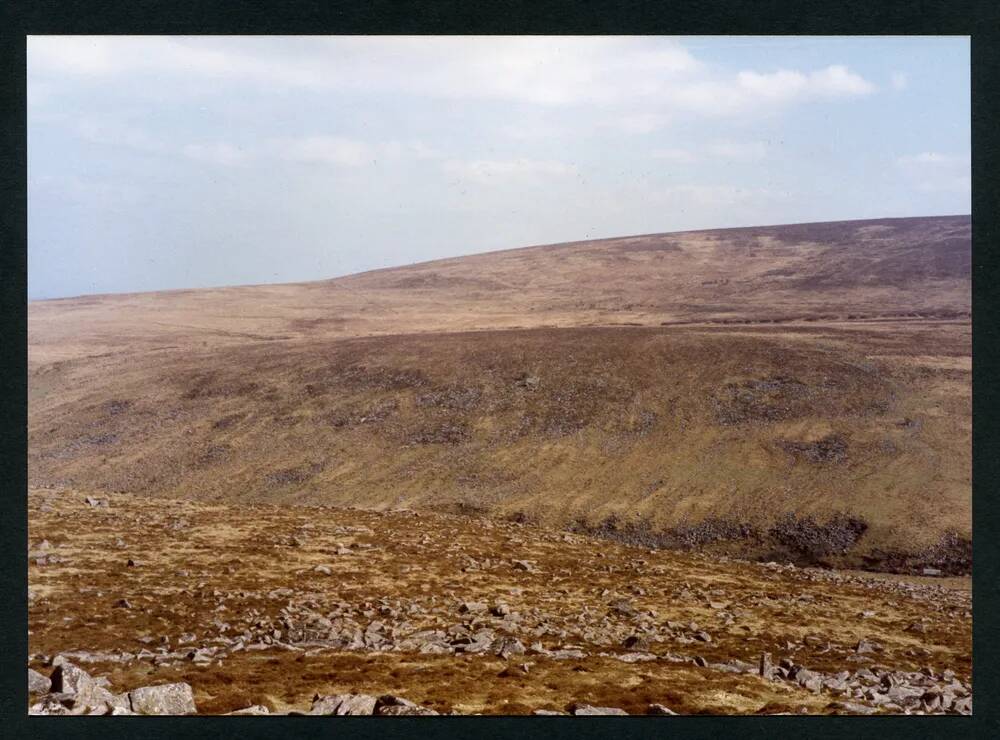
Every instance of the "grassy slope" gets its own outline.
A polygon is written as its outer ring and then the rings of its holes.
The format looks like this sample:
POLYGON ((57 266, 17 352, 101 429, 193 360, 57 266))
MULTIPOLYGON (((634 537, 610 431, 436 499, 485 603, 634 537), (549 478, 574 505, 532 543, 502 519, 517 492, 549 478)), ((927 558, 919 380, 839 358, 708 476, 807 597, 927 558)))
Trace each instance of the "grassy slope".
MULTIPOLYGON (((323 501, 365 506, 426 506, 518 513, 562 526, 582 517, 593 526, 613 513, 668 531, 718 517, 765 530, 786 513, 823 519, 838 511, 861 517, 870 525, 854 555, 927 546, 950 530, 970 534, 970 374, 968 217, 697 232, 515 250, 357 275, 323 283, 89 298, 31 304, 29 315, 30 403, 29 472, 35 484, 58 483, 222 500, 323 501), (736 327, 703 323, 736 320, 756 322, 736 327)), ((775 543, 738 541, 734 548, 762 554, 775 543)))

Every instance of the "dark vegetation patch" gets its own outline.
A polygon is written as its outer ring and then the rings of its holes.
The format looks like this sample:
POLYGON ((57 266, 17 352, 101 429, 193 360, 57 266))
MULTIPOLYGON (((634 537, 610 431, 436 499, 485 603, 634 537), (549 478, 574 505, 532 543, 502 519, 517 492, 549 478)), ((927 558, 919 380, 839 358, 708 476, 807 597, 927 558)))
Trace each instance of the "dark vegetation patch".
POLYGON ((228 429, 244 418, 244 414, 232 414, 221 418, 212 423, 212 429, 221 430, 228 429))
POLYGON ((264 476, 264 484, 269 487, 275 487, 284 485, 301 483, 313 477, 323 469, 323 465, 318 463, 300 466, 273 471, 264 476))
POLYGON ((862 518, 842 513, 836 514, 824 524, 817 523, 811 516, 799 517, 791 513, 787 513, 768 530, 768 534, 787 551, 795 555, 798 559, 808 563, 817 563, 825 556, 846 554, 858 541, 869 527, 862 518))
POLYGON ((228 458, 232 451, 231 447, 226 444, 214 444, 204 449, 197 459, 198 465, 211 465, 223 461, 228 458))
POLYGON ((841 463, 846 461, 848 445, 845 439, 837 434, 831 434, 821 439, 810 442, 787 440, 779 440, 778 446, 787 452, 797 461, 802 460, 813 464, 830 463, 841 463))
POLYGON ((864 566, 873 570, 903 573, 920 573, 926 568, 933 568, 945 575, 966 575, 972 572, 972 540, 955 532, 950 531, 943 534, 940 540, 932 546, 912 552, 891 551, 876 549, 869 555, 864 557, 864 566))
POLYGON ((800 380, 786 376, 773 376, 768 378, 748 380, 742 383, 728 383, 712 400, 717 422, 724 425, 735 425, 751 423, 766 423, 802 417, 811 411, 806 401, 811 394, 810 388, 800 380))
POLYGON ((82 445, 93 446, 105 446, 115 444, 119 442, 119 435, 112 433, 103 433, 101 434, 85 434, 78 438, 78 443, 82 445))
POLYGON ((655 531, 648 519, 623 521, 618 515, 612 514, 596 525, 589 525, 585 519, 579 518, 569 527, 569 531, 610 540, 624 544, 649 548, 676 549, 688 549, 712 543, 753 539, 759 538, 760 534, 752 525, 716 517, 711 517, 692 525, 680 525, 667 530, 655 531))
POLYGON ((116 416, 125 412, 132 406, 132 402, 128 400, 115 399, 108 401, 106 405, 107 413, 112 416, 116 416))
POLYGON ((327 376, 336 385, 350 388, 371 390, 392 391, 425 387, 429 384, 426 376, 421 370, 406 368, 394 368, 381 366, 351 365, 338 370, 327 376))
POLYGON ((417 406, 424 408, 441 408, 466 411, 471 410, 477 407, 482 397, 482 393, 478 388, 456 386, 434 390, 417 396, 415 400, 417 406))
POLYGON ((326 415, 325 419, 328 424, 335 428, 353 427, 368 424, 376 424, 384 421, 394 416, 399 408, 399 402, 394 398, 380 400, 374 403, 362 406, 351 406, 339 408, 326 415))
POLYGON ((465 425, 458 423, 446 423, 442 424, 434 424, 420 427, 408 436, 408 441, 415 444, 428 445, 435 444, 456 445, 467 440, 470 436, 469 430, 465 425))
POLYGON ((194 373, 181 381, 184 388, 181 397, 185 400, 194 400, 211 398, 249 396, 261 387, 256 382, 249 382, 239 378, 228 378, 213 372, 207 373, 194 373))

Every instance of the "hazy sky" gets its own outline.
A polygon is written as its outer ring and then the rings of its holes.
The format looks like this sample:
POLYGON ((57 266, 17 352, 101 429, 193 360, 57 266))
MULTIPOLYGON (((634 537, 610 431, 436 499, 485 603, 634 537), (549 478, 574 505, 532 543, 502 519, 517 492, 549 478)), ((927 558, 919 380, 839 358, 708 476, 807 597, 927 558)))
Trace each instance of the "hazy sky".
POLYGON ((322 279, 378 267, 516 246, 685 229, 891 216, 969 213, 970 207, 969 45, 966 38, 519 37, 30 37, 28 43, 29 297, 322 279))

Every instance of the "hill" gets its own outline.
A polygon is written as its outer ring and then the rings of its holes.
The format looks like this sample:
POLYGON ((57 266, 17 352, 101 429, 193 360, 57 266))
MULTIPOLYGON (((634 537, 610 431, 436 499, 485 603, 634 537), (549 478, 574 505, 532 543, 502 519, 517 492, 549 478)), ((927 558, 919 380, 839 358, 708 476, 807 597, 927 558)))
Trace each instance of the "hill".
POLYGON ((35 486, 59 485, 227 502, 328 503, 381 509, 415 507, 506 516, 652 545, 710 547, 733 554, 888 569, 966 571, 971 563, 971 451, 970 218, 935 217, 686 232, 527 248, 432 262, 312 283, 76 298, 29 305, 29 478, 35 486))

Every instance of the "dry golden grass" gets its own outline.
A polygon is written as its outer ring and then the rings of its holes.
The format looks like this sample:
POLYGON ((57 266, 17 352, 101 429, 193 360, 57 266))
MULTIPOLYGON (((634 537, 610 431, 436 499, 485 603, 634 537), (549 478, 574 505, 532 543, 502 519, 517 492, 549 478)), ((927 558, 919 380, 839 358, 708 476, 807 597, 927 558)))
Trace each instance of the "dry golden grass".
POLYGON ((31 482, 227 502, 329 503, 377 508, 399 505, 520 516, 555 526, 598 525, 609 516, 676 535, 717 519, 754 528, 764 537, 719 540, 714 547, 751 556, 794 556, 766 534, 786 514, 823 522, 839 513, 863 519, 868 528, 846 555, 837 551, 822 556, 832 564, 896 567, 899 554, 931 547, 949 533, 971 537, 971 415, 968 216, 806 225, 638 237, 507 251, 374 272, 324 282, 45 301, 29 305, 29 474, 31 482))
POLYGON ((786 712, 831 713, 839 694, 718 668, 733 659, 756 664, 762 651, 832 675, 842 670, 953 671, 965 684, 971 680, 971 617, 969 588, 945 588, 940 579, 851 577, 623 546, 536 527, 462 516, 265 505, 217 505, 125 495, 104 496, 110 507, 88 507, 80 490, 32 491, 29 500, 31 547, 59 560, 29 568, 31 666, 45 671, 48 656, 82 650, 91 659, 72 658, 96 675, 107 676, 115 690, 176 681, 191 683, 201 713, 222 713, 261 703, 276 711, 307 710, 314 693, 393 693, 443 712, 518 714, 540 709, 564 710, 574 700, 643 714, 650 703, 663 703, 679 713, 745 714, 786 712), (395 644, 409 634, 461 624, 490 628, 550 651, 573 644, 587 656, 561 660, 536 650, 504 660, 493 654, 433 655, 402 649, 315 649, 307 645, 238 651, 217 637, 235 638, 246 628, 258 636, 278 625, 286 642, 293 634, 281 622, 286 615, 325 614, 366 624, 378 620, 390 626, 395 644), (164 644, 171 650, 225 646, 204 666, 185 658, 151 659, 164 644), (652 660, 622 663, 622 638, 636 633, 648 635, 652 660), (490 606, 503 602, 521 617, 513 620, 460 612, 460 603, 479 601, 490 606), (862 637, 880 644, 877 653, 857 655, 854 647, 862 637), (528 673, 500 676, 506 667, 529 663, 528 673), (632 616, 615 613, 613 606, 623 599, 636 611, 632 616), (125 651, 134 656, 121 663, 98 655, 125 651), (696 630, 710 633, 710 643, 690 640, 696 630), (515 559, 532 563, 530 572, 516 568, 515 559), (331 570, 327 576, 312 570, 321 563, 331 570))

